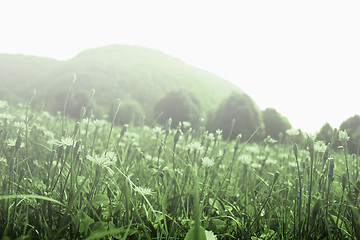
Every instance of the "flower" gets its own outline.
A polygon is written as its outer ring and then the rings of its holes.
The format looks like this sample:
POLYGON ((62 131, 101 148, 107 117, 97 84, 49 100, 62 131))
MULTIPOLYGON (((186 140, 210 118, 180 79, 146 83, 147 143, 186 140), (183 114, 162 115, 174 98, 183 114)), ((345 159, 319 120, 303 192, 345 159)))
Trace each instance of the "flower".
POLYGON ((324 153, 326 151, 326 147, 327 147, 323 141, 317 141, 316 143, 315 141, 314 148, 316 152, 320 152, 324 153))
POLYGON ((339 132, 339 139, 344 145, 349 139, 349 138, 346 130, 342 131, 341 129, 339 132))
POLYGON ((253 163, 252 162, 251 167, 256 168, 261 168, 261 164, 257 163, 253 163))
POLYGON ((104 120, 99 120, 97 119, 93 121, 96 129, 99 129, 105 125, 106 121, 104 120))
POLYGON ((211 231, 209 231, 205 230, 206 238, 208 240, 217 240, 217 238, 215 234, 211 231))
POLYGON ((8 105, 7 101, 1 100, 0 101, 0 109, 5 108, 9 107, 8 106, 8 105))
POLYGON ((64 137, 59 141, 58 142, 59 146, 72 146, 74 144, 74 140, 72 138, 68 137, 64 137))
POLYGON ((16 121, 15 123, 14 121, 14 127, 19 129, 20 130, 24 130, 26 127, 25 123, 23 122, 16 121))
POLYGON ((286 130, 286 134, 288 134, 290 136, 295 136, 299 135, 300 132, 299 129, 296 129, 293 128, 286 130))
MULTIPOLYGON (((8 146, 13 147, 17 146, 16 145, 17 139, 8 139, 4 142, 6 142, 8 146)), ((20 147, 21 148, 23 148, 25 146, 23 142, 21 142, 20 147)))
POLYGON ((277 163, 277 161, 273 159, 267 159, 266 162, 266 164, 272 165, 276 165, 277 163))
POLYGON ((87 155, 87 159, 92 162, 99 167, 106 168, 111 175, 115 174, 114 173, 114 171, 109 167, 115 164, 115 161, 111 159, 104 153, 100 156, 96 155, 93 157, 89 155, 87 155))
POLYGON ((191 151, 196 151, 194 150, 198 151, 202 151, 203 149, 203 147, 202 147, 200 142, 193 142, 187 145, 187 146, 190 150, 191 151))
POLYGON ((0 119, 14 120, 12 119, 16 118, 12 115, 7 113, 4 113, 0 114, 0 119))
POLYGON ((189 128, 191 125, 191 123, 187 121, 183 121, 182 124, 184 128, 189 128))
POLYGON ((113 152, 110 151, 106 153, 106 155, 110 160, 115 161, 116 161, 116 154, 113 152))
POLYGON ((215 139, 215 137, 213 133, 209 133, 208 138, 207 136, 208 141, 213 142, 215 139))
POLYGON ((289 161, 289 166, 292 167, 297 167, 297 163, 292 161, 290 163, 289 161))
POLYGON ((222 136, 222 131, 224 130, 217 129, 215 135, 217 140, 221 140, 222 136))
POLYGON ((205 157, 203 158, 202 159, 202 165, 206 168, 208 168, 214 165, 214 160, 210 158, 206 157, 205 157))
POLYGON ((164 133, 164 129, 163 131, 160 127, 155 127, 154 129, 153 127, 153 132, 156 136, 157 137, 162 134, 164 133))
POLYGON ((245 154, 247 155, 244 155, 240 156, 240 160, 242 163, 247 165, 251 163, 251 155, 245 154))
POLYGON ((136 191, 140 193, 141 194, 146 196, 146 195, 150 196, 153 195, 154 192, 153 191, 151 188, 143 187, 145 188, 141 187, 136 187, 135 190, 136 191))

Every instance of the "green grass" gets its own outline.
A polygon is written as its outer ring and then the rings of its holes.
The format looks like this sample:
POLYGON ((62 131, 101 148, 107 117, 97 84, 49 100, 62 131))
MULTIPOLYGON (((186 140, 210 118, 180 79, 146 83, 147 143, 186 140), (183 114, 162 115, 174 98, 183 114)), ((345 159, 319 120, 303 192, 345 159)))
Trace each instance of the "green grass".
POLYGON ((258 143, 252 143, 240 137, 233 141, 223 141, 220 130, 214 134, 207 132, 204 127, 194 130, 189 126, 170 130, 168 122, 165 126, 117 126, 112 123, 91 118, 71 120, 61 113, 57 116, 53 116, 44 111, 36 111, 31 108, 31 100, 27 108, 7 107, 2 100, 0 108, 0 236, 4 239, 185 239, 234 239, 360 239, 358 156, 346 154, 346 136, 341 132, 344 149, 334 149, 331 145, 324 147, 309 136, 307 146, 294 145, 293 137, 289 135, 283 144, 268 140, 258 143))

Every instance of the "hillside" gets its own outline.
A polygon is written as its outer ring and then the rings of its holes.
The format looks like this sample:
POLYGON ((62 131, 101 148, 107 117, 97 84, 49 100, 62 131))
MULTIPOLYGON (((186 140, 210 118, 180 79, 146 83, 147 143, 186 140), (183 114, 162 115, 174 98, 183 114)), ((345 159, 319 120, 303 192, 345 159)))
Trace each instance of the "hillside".
POLYGON ((60 62, 53 59, 33 56, 29 56, 17 54, 0 54, 0 97, 5 98, 11 100, 15 102, 20 101, 26 96, 30 96, 32 92, 30 89, 25 96, 22 94, 21 90, 34 85, 43 75, 47 73, 60 64, 60 62))
MULTIPOLYGON (((31 94, 33 88, 37 89, 36 102, 44 101, 46 109, 53 112, 61 110, 72 78, 72 74, 76 72, 77 78, 70 97, 69 111, 77 116, 79 108, 86 104, 90 90, 94 88, 96 92, 94 98, 96 105, 95 109, 98 114, 107 114, 114 100, 118 98, 124 100, 131 99, 137 101, 142 107, 147 116, 151 114, 157 102, 172 90, 185 89, 191 92, 198 98, 204 114, 210 109, 214 108, 232 91, 241 91, 234 85, 215 75, 189 65, 178 59, 165 54, 159 51, 136 46, 120 45, 113 45, 87 50, 82 52, 73 58, 66 61, 58 61, 50 59, 42 59, 32 56, 12 55, 7 56, 1 60, 16 68, 16 72, 8 68, 0 70, 0 77, 1 81, 16 83, 16 88, 11 87, 11 94, 4 95, 11 99, 23 98, 25 102, 31 94), (9 81, 3 76, 11 76, 14 80, 9 81), (26 61, 33 64, 22 64, 26 61)), ((5 84, 0 87, 0 91, 9 91, 5 84)))

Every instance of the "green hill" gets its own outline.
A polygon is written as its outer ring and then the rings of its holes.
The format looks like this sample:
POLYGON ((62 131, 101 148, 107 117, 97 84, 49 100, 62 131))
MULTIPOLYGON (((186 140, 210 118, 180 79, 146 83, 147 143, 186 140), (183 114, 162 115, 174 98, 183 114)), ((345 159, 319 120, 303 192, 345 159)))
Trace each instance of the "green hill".
MULTIPOLYGON (((69 106, 69 113, 74 116, 78 116, 79 108, 87 103, 90 90, 95 88, 96 92, 94 97, 95 105, 95 113, 100 114, 108 114, 113 102, 117 97, 124 101, 133 100, 139 103, 147 116, 152 116, 156 103, 170 92, 176 90, 185 89, 198 98, 204 116, 209 110, 217 107, 221 101, 234 91, 242 92, 236 86, 213 74, 191 66, 178 59, 165 54, 159 51, 136 46, 120 45, 111 45, 84 51, 73 58, 66 61, 58 61, 30 56, 14 55, 3 55, 0 60, 13 68, 0 69, 0 82, 16 83, 16 88, 10 89, 11 94, 1 95, 11 99, 22 99, 27 102, 33 88, 37 89, 37 95, 34 102, 45 101, 45 108, 52 112, 62 109, 65 97, 72 79, 72 74, 76 73, 77 79, 72 89, 69 106), (16 80, 6 80, 11 78, 16 80)), ((5 84, 1 84, 0 91, 6 91, 10 88, 5 84)))
POLYGON ((0 54, 0 98, 8 99, 8 100, 16 102, 23 100, 23 97, 32 95, 32 88, 27 92, 25 96, 22 94, 22 90, 26 89, 34 85, 43 75, 48 73, 52 69, 60 64, 60 62, 56 60, 47 58, 33 56, 29 56, 17 54, 0 54))

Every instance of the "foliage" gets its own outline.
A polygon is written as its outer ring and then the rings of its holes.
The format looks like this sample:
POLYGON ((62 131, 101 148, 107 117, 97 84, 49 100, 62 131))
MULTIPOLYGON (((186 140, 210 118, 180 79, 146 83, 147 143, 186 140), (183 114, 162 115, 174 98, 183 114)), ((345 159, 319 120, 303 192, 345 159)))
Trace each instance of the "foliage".
MULTIPOLYGON (((121 101, 121 102, 117 116, 115 120, 115 123, 120 125, 129 124, 133 124, 137 126, 141 125, 145 116, 144 110, 143 110, 141 105, 136 101, 131 99, 129 100, 121 101)), ((109 116, 108 120, 111 122, 113 118, 114 113, 114 109, 110 108, 109 112, 109 116)))
POLYGON ((58 61, 50 59, 41 59, 33 56, 11 55, 0 55, 1 66, 0 71, 0 92, 0 96, 7 96, 7 100, 14 103, 28 101, 29 97, 28 90, 37 89, 38 94, 33 103, 45 102, 45 109, 53 114, 63 110, 63 106, 73 74, 76 73, 77 79, 73 85, 71 94, 69 98, 68 111, 67 115, 78 118, 80 109, 87 101, 87 94, 92 89, 96 89, 96 95, 94 96, 93 111, 96 116, 101 116, 109 113, 109 107, 114 99, 131 100, 138 102, 147 116, 146 123, 150 125, 154 120, 149 117, 154 116, 153 111, 156 104, 166 93, 182 89, 187 89, 196 96, 204 113, 208 111, 211 106, 217 105, 224 99, 222 98, 238 87, 217 76, 186 64, 180 60, 158 51, 137 46, 119 45, 111 45, 84 51, 73 58, 65 61, 58 61))
POLYGON ((328 144, 332 141, 334 130, 330 124, 329 123, 325 123, 321 128, 319 132, 318 132, 316 136, 316 140, 320 141, 324 141, 327 145, 328 144))
POLYGON ((360 142, 360 116, 358 115, 353 115, 355 116, 351 117, 344 121, 342 123, 340 126, 340 130, 346 130, 350 138, 349 141, 348 145, 348 149, 350 153, 357 153, 358 146, 360 142))
POLYGON ((160 124, 165 124, 169 118, 172 118, 172 123, 171 127, 176 128, 179 122, 185 122, 183 121, 191 122, 194 127, 198 126, 201 114, 200 104, 197 98, 191 93, 184 90, 180 90, 178 91, 173 91, 169 93, 158 102, 155 107, 154 111, 156 116, 160 116, 156 118, 160 124))
POLYGON ((257 107, 253 101, 248 95, 240 93, 232 93, 219 105, 217 109, 213 114, 208 120, 207 128, 214 133, 218 129, 223 129, 223 137, 233 139, 238 135, 241 134, 245 140, 249 138, 255 132, 258 127, 262 127, 262 122, 261 115, 257 107))
MULTIPOLYGON (((28 103, 29 108, 16 108, 0 100, 0 233, 2 239, 182 239, 190 239, 198 233, 203 239, 360 239, 359 207, 359 163, 348 159, 347 152, 307 137, 306 148, 294 144, 295 138, 301 135, 300 131, 292 129, 286 131, 287 137, 284 143, 269 140, 260 144, 246 142, 221 140, 221 130, 213 134, 202 128, 196 130, 188 128, 179 129, 128 125, 120 127, 90 115, 86 118, 80 117, 78 122, 60 115, 54 116, 28 103)), ((343 149, 347 149, 348 137, 346 131, 340 131, 339 135, 343 149)))
POLYGON ((286 117, 284 117, 274 109, 272 108, 266 108, 262 113, 262 118, 264 123, 265 131, 265 136, 270 136, 274 139, 279 140, 280 132, 284 137, 286 130, 291 128, 291 125, 286 117))

